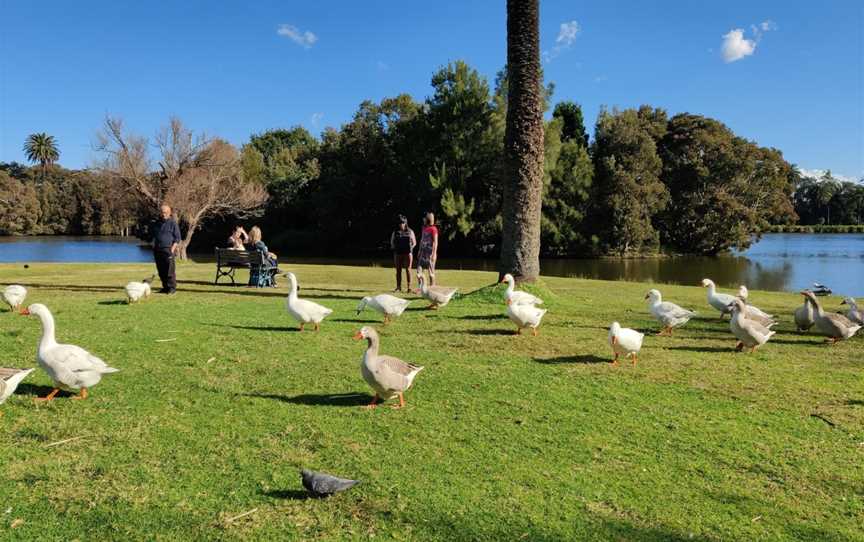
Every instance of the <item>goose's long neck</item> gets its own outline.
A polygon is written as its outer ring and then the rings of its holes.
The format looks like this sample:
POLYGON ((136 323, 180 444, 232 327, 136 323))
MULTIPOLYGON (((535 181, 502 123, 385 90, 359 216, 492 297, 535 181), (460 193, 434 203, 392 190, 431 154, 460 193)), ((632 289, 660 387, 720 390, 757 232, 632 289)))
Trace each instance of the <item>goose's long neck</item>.
POLYGON ((512 295, 515 289, 514 279, 510 278, 507 278, 506 281, 508 285, 507 288, 506 293, 509 297, 510 296, 512 295))
POLYGON ((289 297, 290 299, 295 300, 297 299, 297 286, 296 279, 292 278, 288 280, 290 281, 290 285, 289 297))
POLYGON ((40 348, 52 346, 56 344, 55 333, 55 325, 53 317, 50 313, 39 313, 38 316, 42 324, 43 332, 40 342, 40 348))
POLYGON ((708 293, 708 297, 711 298, 715 297, 716 293, 716 287, 714 283, 709 283, 707 287, 708 293))
POLYGON ((824 313, 820 303, 814 299, 807 298, 809 300, 819 317, 823 317, 824 313))
POLYGON ((373 359, 377 357, 379 349, 379 339, 376 335, 371 335, 367 337, 367 342, 368 344, 366 353, 367 359, 369 358, 373 359))

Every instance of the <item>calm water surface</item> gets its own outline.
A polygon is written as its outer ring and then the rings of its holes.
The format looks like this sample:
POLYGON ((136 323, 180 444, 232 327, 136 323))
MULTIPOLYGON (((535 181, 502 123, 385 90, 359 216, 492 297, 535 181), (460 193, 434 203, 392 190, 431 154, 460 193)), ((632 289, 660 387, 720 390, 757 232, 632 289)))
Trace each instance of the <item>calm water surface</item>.
MULTIPOLYGON (((664 283, 697 284, 703 277, 710 277, 719 285, 729 288, 744 284, 753 289, 784 291, 795 291, 811 286, 814 281, 828 285, 837 294, 864 297, 864 234, 768 234, 746 251, 719 257, 681 257, 641 260, 597 259, 560 259, 543 261, 541 267, 544 275, 664 283)), ((152 252, 135 239, 116 237, 0 237, 0 262, 152 262, 152 252)), ((491 260, 468 259, 464 260, 448 259, 442 256, 439 266, 443 269, 472 269, 496 271, 496 262, 491 260)), ((292 260, 302 263, 332 263, 388 266, 388 260, 344 260, 304 258, 292 260)), ((198 261, 212 261, 211 255, 192 258, 198 261)))

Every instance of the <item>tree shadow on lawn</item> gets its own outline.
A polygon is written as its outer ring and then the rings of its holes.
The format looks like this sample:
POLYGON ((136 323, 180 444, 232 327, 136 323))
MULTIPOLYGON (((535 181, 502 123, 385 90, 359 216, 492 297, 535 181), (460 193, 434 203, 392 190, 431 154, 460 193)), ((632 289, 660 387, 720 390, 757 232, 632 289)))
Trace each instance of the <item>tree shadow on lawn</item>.
POLYGON ((333 394, 304 394, 291 397, 277 394, 255 393, 239 394, 248 397, 272 399, 288 403, 315 406, 355 407, 368 405, 374 398, 366 393, 356 392, 333 394))
POLYGON ((450 318, 464 320, 490 320, 505 319, 506 315, 502 313, 501 314, 479 315, 452 316, 448 317, 450 318))
POLYGON ((32 284, 30 287, 34 289, 45 290, 73 291, 92 292, 118 292, 122 290, 122 285, 112 285, 108 286, 102 285, 68 285, 46 284, 32 284))
MULTIPOLYGON (((25 395, 37 397, 44 397, 50 394, 54 388, 50 386, 29 384, 30 383, 21 383, 17 388, 15 393, 19 395, 25 395)), ((62 398, 75 396, 76 394, 66 390, 61 390, 54 398, 62 398)))
POLYGON ((106 300, 104 301, 99 301, 98 304, 101 305, 128 305, 127 301, 123 300, 106 300))
MULTIPOLYGON (((515 331, 508 329, 469 329, 462 332, 474 335, 486 336, 497 335, 516 335, 515 331)), ((437 330, 436 333, 454 333, 454 330, 437 330)), ((530 331, 526 332, 530 334, 530 331)))
POLYGON ((546 364, 567 364, 571 363, 584 364, 589 364, 602 363, 611 364, 611 357, 606 358, 595 355, 588 354, 584 355, 568 356, 563 356, 548 358, 534 358, 535 362, 546 364))
POLYGON ((383 325, 383 321, 379 320, 359 319, 338 318, 336 319, 329 319, 326 321, 332 322, 355 323, 379 324, 383 325))

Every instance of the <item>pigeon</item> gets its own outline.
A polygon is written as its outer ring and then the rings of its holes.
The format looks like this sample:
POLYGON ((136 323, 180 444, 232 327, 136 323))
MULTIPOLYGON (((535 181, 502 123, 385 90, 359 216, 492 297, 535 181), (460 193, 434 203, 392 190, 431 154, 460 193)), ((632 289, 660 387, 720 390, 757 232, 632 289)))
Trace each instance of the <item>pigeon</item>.
POLYGON ((327 496, 350 489, 360 481, 340 478, 324 473, 301 469, 302 483, 305 489, 315 496, 320 497, 327 496))

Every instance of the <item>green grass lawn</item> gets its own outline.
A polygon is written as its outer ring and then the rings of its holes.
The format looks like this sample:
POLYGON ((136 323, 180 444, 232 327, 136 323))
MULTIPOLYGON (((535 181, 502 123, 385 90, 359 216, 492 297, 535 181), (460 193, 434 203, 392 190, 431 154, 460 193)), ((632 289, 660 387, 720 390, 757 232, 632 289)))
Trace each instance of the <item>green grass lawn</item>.
MULTIPOLYGON (((702 287, 659 286, 665 298, 701 313, 672 337, 647 336, 638 365, 611 366, 606 327, 614 320, 643 331, 658 329, 643 300, 648 284, 545 278, 541 287, 549 309, 538 337, 514 335, 498 290, 480 290, 433 312, 419 299, 392 325, 382 328, 376 312, 353 313, 360 296, 392 289, 391 269, 297 265, 302 295, 335 309, 319 331, 299 333, 284 309, 285 284, 264 290, 212 285, 213 264, 180 265, 180 292, 172 297, 156 294, 137 306, 123 303, 123 284, 149 275, 150 265, 38 264, 0 266, 0 284, 21 283, 31 289, 26 303, 43 302, 55 312, 58 340, 85 347, 122 371, 105 377, 86 401, 73 401, 67 392, 45 406, 32 400, 50 390, 50 379, 38 369, 0 409, 0 540, 365 540, 369 538, 403 540, 864 540, 864 336, 829 347, 819 336, 792 332, 791 310, 802 303, 799 295, 753 291, 751 302, 784 318, 774 339, 754 354, 734 353, 735 340, 707 303, 702 287), (425 366, 407 395, 405 410, 359 408, 372 397, 358 370, 365 344, 350 339, 360 326, 372 323, 382 334, 382 352, 425 366), (303 467, 363 480, 349 492, 327 499, 305 499, 298 472, 303 467)), ((33 367, 41 328, 37 319, 0 311, 0 366, 33 367)), ((490 273, 441 271, 439 281, 469 293, 496 280, 490 273)), ((836 311, 840 299, 825 300, 836 311)))

